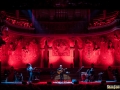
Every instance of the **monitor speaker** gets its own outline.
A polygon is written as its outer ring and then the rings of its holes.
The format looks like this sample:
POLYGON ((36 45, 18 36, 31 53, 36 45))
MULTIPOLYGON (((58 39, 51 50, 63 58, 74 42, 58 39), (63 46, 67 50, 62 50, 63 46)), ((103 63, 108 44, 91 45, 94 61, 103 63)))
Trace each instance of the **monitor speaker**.
POLYGON ((41 80, 38 79, 36 80, 32 80, 32 83, 37 83, 41 80))
POLYGON ((27 83, 27 81, 22 81, 22 84, 26 85, 27 83))
POLYGON ((76 79, 72 79, 72 83, 75 84, 79 84, 79 81, 76 79))
POLYGON ((52 84, 52 82, 50 81, 48 81, 47 84, 52 84))
POLYGON ((102 84, 106 84, 106 80, 102 80, 101 83, 102 84))

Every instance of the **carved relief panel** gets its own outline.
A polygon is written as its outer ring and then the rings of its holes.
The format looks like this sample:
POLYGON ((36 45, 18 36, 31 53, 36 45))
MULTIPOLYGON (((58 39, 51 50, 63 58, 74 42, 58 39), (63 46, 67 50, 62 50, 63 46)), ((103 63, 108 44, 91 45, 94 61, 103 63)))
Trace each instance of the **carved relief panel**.
POLYGON ((70 54, 70 46, 69 41, 68 41, 64 39, 57 39, 53 41, 53 48, 52 46, 53 51, 52 49, 53 53, 52 52, 53 56, 69 56, 70 54))

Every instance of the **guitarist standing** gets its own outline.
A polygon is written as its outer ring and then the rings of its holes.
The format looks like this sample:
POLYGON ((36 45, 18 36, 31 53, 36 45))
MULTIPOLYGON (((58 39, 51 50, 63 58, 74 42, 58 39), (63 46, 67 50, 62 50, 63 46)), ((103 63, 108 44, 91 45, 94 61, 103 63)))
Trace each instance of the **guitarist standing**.
POLYGON ((32 73, 33 69, 33 68, 31 64, 29 62, 27 65, 27 69, 29 76, 29 81, 28 79, 29 83, 32 81, 33 71, 32 73))
POLYGON ((60 76, 60 81, 62 82, 64 79, 64 75, 63 77, 64 68, 63 70, 62 65, 60 65, 60 66, 57 70, 57 72, 60 76))

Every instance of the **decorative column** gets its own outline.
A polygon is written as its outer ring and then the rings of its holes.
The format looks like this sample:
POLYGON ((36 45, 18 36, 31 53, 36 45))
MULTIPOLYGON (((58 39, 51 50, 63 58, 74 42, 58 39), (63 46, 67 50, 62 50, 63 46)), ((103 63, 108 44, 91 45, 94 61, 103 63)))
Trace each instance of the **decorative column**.
POLYGON ((40 55, 41 56, 40 59, 40 67, 43 68, 44 68, 44 61, 43 63, 44 57, 44 48, 41 48, 40 51, 41 52, 40 55))
POLYGON ((74 52, 74 49, 75 51, 74 47, 71 47, 70 50, 70 54, 72 63, 71 64, 74 69, 74 54, 73 56, 74 52))
MULTIPOLYGON (((49 58, 52 57, 52 47, 49 47, 48 51, 49 51, 49 58)), ((52 63, 50 63, 50 61, 48 61, 48 66, 50 68, 50 64, 52 64, 54 66, 52 63)), ((49 59, 50 60, 50 59, 49 59)))
POLYGON ((45 61, 44 66, 44 67, 48 68, 48 62, 49 64, 48 59, 48 48, 47 41, 45 41, 45 43, 44 50, 45 48, 44 55, 44 63, 45 61))
POLYGON ((79 57, 79 53, 78 48, 79 50, 78 44, 76 39, 74 47, 74 65, 75 67, 79 67, 79 60, 80 62, 79 57))
POLYGON ((80 57, 79 55, 80 59, 79 64, 80 67, 84 66, 82 64, 83 57, 82 59, 82 50, 84 49, 80 48, 78 49, 80 57))
POLYGON ((16 10, 16 18, 19 18, 19 10, 16 10))

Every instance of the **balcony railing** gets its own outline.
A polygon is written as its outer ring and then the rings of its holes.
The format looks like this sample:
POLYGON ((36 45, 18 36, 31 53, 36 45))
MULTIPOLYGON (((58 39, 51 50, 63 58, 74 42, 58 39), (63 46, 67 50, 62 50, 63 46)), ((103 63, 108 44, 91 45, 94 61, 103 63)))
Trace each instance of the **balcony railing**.
POLYGON ((13 17, 7 17, 5 21, 6 26, 10 27, 9 28, 9 29, 20 32, 33 33, 35 32, 35 27, 34 29, 31 25, 30 27, 30 22, 29 24, 28 20, 24 19, 17 19, 13 17))

